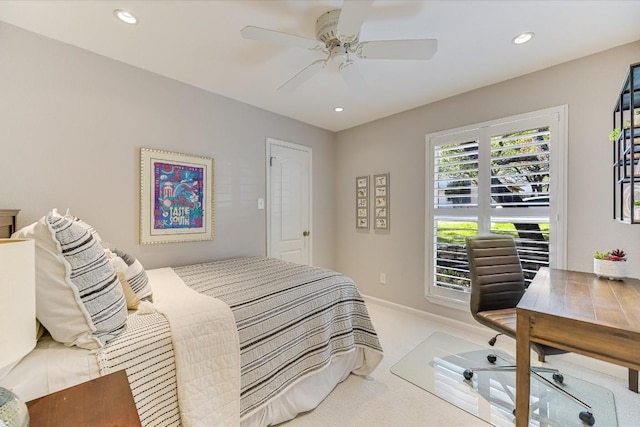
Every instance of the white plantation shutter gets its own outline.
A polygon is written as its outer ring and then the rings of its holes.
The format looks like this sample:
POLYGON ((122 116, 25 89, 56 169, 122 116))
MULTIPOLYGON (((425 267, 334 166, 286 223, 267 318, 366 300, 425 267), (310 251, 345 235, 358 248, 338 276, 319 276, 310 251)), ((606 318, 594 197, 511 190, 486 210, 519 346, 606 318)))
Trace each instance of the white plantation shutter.
POLYGON ((466 141, 448 143, 435 146, 434 151, 435 170, 433 179, 435 196, 434 205, 439 208, 477 207, 478 152, 478 140, 471 139, 466 141))
POLYGON ((434 238, 436 242, 434 246, 435 265, 434 278, 434 282, 435 286, 452 290, 465 292, 469 290, 470 284, 468 263, 464 239, 464 233, 469 232, 477 235, 478 226, 477 221, 469 220, 461 220, 454 217, 437 217, 434 222, 434 238))
POLYGON ((528 285, 541 266, 563 267, 565 248, 565 171, 566 108, 557 108, 455 130, 427 135, 427 168, 425 277, 427 296, 450 301, 468 301, 470 282, 465 243, 465 237, 478 234, 504 234, 514 237, 528 285))
POLYGON ((435 213, 432 223, 434 267, 432 275, 434 285, 446 292, 466 292, 470 287, 468 264, 464 243, 464 235, 470 231, 477 235, 478 225, 477 220, 479 159, 479 133, 472 131, 443 139, 441 143, 435 143, 433 147, 433 209, 435 213))
POLYGON ((491 169, 492 173, 491 192, 491 207, 548 206, 549 198, 549 138, 550 134, 549 127, 524 130, 504 135, 495 135, 491 137, 491 169), (504 195, 503 191, 506 186, 510 187, 509 195, 515 195, 514 200, 499 201, 504 195))
POLYGON ((513 224, 517 231, 517 235, 513 236, 513 233, 507 233, 514 237, 519 257, 522 265, 526 287, 530 283, 540 267, 549 267, 550 249, 549 240, 550 236, 549 229, 549 217, 542 217, 498 219, 492 218, 491 228, 490 232, 493 234, 505 234, 504 229, 496 226, 498 224, 503 223, 513 224), (533 229, 534 225, 540 229, 533 229))
POLYGON ((527 287, 540 267, 549 265, 549 230, 550 212, 549 207, 551 182, 550 171, 550 126, 527 128, 521 125, 521 130, 504 134, 491 132, 490 166, 491 174, 490 192, 491 222, 490 232, 494 234, 505 234, 504 228, 499 225, 512 224, 515 231, 506 233, 514 237, 522 265, 527 287), (502 215, 504 208, 514 208, 505 211, 506 215, 502 215))

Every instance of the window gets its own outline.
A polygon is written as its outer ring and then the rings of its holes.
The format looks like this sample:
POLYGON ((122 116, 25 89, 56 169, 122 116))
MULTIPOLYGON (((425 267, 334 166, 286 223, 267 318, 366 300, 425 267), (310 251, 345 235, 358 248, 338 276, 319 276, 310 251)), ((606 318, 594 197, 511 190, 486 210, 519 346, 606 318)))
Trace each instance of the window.
POLYGON ((427 166, 426 181, 426 218, 425 283, 427 297, 435 302, 466 308, 469 298, 470 282, 465 243, 465 237, 478 234, 506 234, 515 238, 527 285, 541 266, 563 267, 565 263, 566 155, 566 106, 564 106, 428 135, 426 139, 427 166))

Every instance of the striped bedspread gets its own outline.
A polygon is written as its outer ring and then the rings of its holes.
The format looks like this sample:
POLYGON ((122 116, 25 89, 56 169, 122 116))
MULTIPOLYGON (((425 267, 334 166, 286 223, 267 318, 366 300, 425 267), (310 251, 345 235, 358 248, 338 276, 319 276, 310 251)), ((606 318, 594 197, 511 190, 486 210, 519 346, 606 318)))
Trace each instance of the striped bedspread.
POLYGON ((365 374, 373 371, 382 358, 382 350, 361 295, 351 279, 334 271, 295 264, 268 258, 252 258, 246 257, 175 268, 177 275, 191 288, 201 293, 220 299, 230 306, 235 317, 240 343, 241 365, 241 418, 246 418, 305 376, 327 366, 333 356, 353 351, 357 346, 364 349, 364 365, 356 373, 365 374))
POLYGON ((177 396, 176 365, 170 327, 166 317, 160 313, 140 314, 128 315, 126 330, 100 350, 97 355, 99 368, 102 376, 125 368, 142 426, 179 426, 181 422, 177 396))

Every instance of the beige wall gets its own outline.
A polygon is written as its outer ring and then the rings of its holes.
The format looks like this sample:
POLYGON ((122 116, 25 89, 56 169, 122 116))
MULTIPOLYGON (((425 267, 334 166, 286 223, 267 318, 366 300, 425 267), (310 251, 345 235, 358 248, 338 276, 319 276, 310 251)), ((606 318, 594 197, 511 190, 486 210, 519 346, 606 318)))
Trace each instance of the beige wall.
POLYGON ((470 317, 466 312, 448 309, 430 304, 424 299, 425 161, 425 135, 429 133, 566 104, 569 112, 568 183, 568 269, 592 271, 592 255, 595 250, 625 249, 629 255, 628 267, 631 276, 640 278, 640 227, 616 223, 612 218, 612 152, 608 137, 612 124, 612 109, 629 64, 640 61, 640 41, 614 49, 460 95, 338 133, 336 180, 336 268, 355 279, 363 293, 421 310, 429 311, 468 321, 470 317), (391 172, 391 233, 356 232, 354 221, 354 178, 382 172, 391 172), (380 272, 386 273, 387 285, 378 284, 380 272))
POLYGON ((105 240, 138 256, 146 267, 172 266, 238 255, 266 255, 265 210, 257 210, 257 198, 265 196, 265 137, 311 146, 313 150, 314 264, 331 268, 333 264, 333 172, 336 134, 204 91, 26 31, 0 22, 0 139, 2 158, 0 173, 0 207, 22 209, 17 225, 23 226, 35 221, 52 208, 71 208, 73 213, 96 227, 105 240), (138 245, 139 147, 146 147, 213 157, 215 161, 216 236, 214 241, 143 246, 138 245))
POLYGON ((265 211, 257 209, 257 197, 265 197, 265 137, 270 137, 313 147, 314 264, 343 271, 355 279, 363 293, 404 305, 469 321, 469 314, 431 305, 424 298, 424 134, 563 104, 569 105, 568 268, 589 271, 593 250, 620 247, 628 251, 631 276, 640 277, 640 226, 624 226, 611 220, 611 151, 606 139, 611 127, 611 110, 628 64, 640 61, 640 42, 625 46, 470 92, 335 134, 153 74, 17 28, 0 22, 0 143, 3 159, 0 175, 0 207, 22 209, 18 226, 28 225, 54 207, 71 211, 94 225, 108 242, 134 253, 148 267, 178 265, 237 255, 265 255, 265 211), (139 246, 138 239, 139 147, 147 147, 215 157, 216 240, 207 242, 139 246), (356 232, 353 189, 355 176, 391 171, 391 233, 356 232), (387 273, 387 286, 377 284, 380 272, 387 273))

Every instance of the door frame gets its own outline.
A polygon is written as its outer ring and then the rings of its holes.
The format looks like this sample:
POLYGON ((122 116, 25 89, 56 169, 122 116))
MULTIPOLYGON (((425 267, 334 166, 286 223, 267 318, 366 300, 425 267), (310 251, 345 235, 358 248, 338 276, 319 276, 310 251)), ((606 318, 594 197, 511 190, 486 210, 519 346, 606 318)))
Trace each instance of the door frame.
POLYGON ((271 216, 270 212, 271 200, 271 177, 270 170, 271 146, 277 145, 296 150, 307 152, 309 159, 309 186, 308 190, 309 194, 309 229, 312 233, 308 236, 309 250, 309 265, 313 265, 313 239, 314 235, 313 230, 313 194, 312 190, 313 186, 313 176, 312 171, 313 167, 312 154, 312 148, 307 146, 280 140, 266 136, 265 145, 265 170, 266 192, 265 215, 266 213, 266 251, 267 257, 271 257, 271 216))

